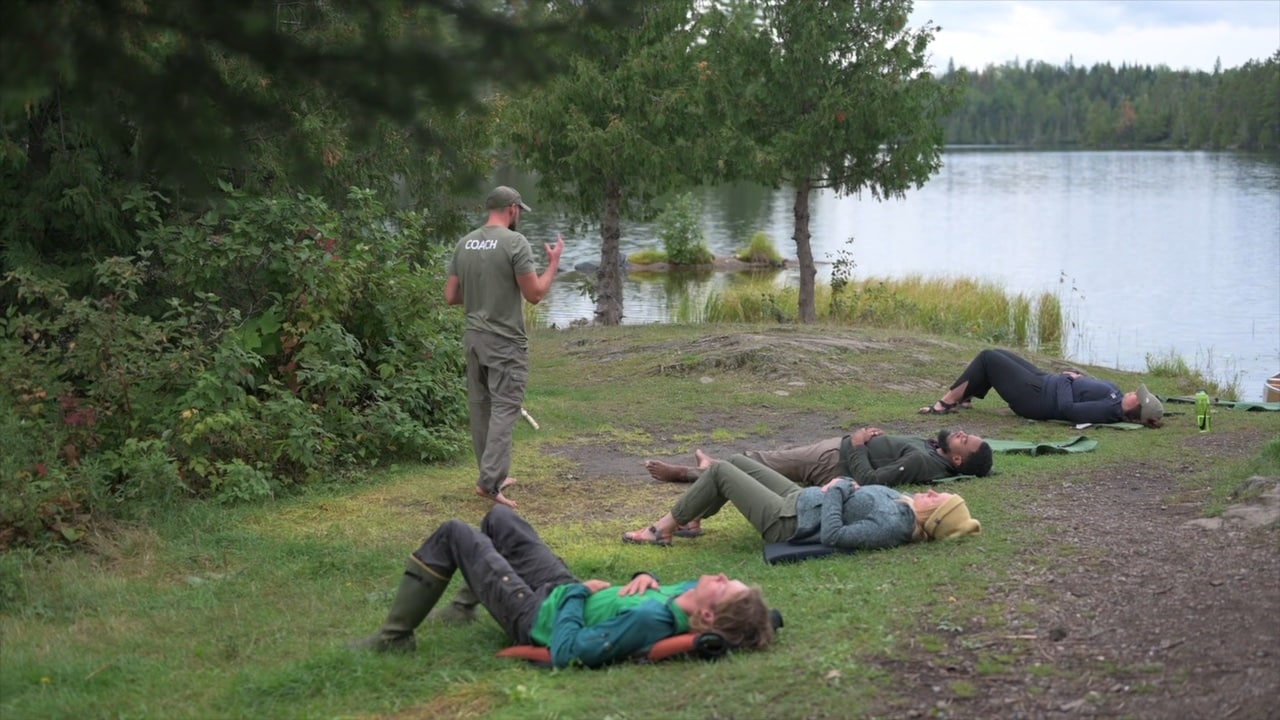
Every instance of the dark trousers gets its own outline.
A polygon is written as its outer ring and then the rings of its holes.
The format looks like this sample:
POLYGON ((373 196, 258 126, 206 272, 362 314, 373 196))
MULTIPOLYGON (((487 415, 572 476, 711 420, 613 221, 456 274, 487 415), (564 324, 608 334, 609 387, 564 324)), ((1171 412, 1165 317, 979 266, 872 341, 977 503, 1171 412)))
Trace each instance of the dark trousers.
POLYGON ((962 401, 972 397, 985 398, 989 390, 994 389, 1016 414, 1028 418, 1037 419, 1043 417, 1044 403, 1042 392, 1045 379, 1050 373, 1037 367, 1025 358, 1005 349, 988 349, 980 352, 951 387, 953 389, 968 382, 962 401))
POLYGON ((499 505, 491 509, 477 529, 460 520, 448 520, 427 538, 413 556, 432 575, 447 582, 456 570, 460 570, 475 595, 516 644, 529 644, 531 631, 542 603, 554 588, 560 585, 579 582, 561 558, 553 553, 528 523, 508 507, 499 505))

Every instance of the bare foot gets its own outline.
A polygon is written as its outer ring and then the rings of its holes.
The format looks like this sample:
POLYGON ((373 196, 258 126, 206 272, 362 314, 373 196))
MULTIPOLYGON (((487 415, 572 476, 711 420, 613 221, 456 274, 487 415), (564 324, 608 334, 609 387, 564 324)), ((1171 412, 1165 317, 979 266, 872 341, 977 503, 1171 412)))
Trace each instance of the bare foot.
POLYGON ((664 482, 689 482, 693 479, 690 475, 697 475, 690 472, 692 469, 682 465, 675 465, 656 460, 645 461, 645 466, 651 476, 656 480, 664 482))
POLYGON ((513 508, 517 508, 517 503, 505 497, 503 490, 508 486, 517 482, 517 478, 507 477, 501 484, 497 492, 493 493, 477 485, 475 489, 477 495, 489 499, 498 504, 504 505, 513 508))
POLYGON ((705 453, 700 449, 695 449, 695 457, 697 461, 697 465, 698 469, 703 470, 707 469, 717 461, 713 458, 705 453))

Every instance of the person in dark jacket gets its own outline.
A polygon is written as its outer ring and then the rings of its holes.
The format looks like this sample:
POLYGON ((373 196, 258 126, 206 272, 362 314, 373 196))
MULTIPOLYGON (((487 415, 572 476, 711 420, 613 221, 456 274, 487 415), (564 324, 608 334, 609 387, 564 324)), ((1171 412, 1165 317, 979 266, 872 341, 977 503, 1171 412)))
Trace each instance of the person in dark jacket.
POLYGON ((650 572, 636 573, 626 585, 614 588, 606 580, 578 580, 546 545, 528 523, 507 506, 495 504, 477 529, 460 520, 445 521, 409 558, 396 596, 384 624, 372 636, 350 644, 355 648, 380 652, 416 650, 415 630, 441 598, 456 570, 461 570, 470 591, 516 644, 548 647, 555 668, 577 663, 592 668, 646 653, 657 641, 686 632, 716 632, 732 647, 755 650, 768 646, 774 637, 774 622, 760 589, 718 574, 665 586, 650 572))
POLYGON ((1137 422, 1151 428, 1162 427, 1163 405, 1143 384, 1134 391, 1125 393, 1116 384, 1071 371, 1054 373, 1041 369, 1019 355, 1004 349, 982 350, 938 402, 920 410, 920 414, 947 414, 959 407, 968 407, 972 398, 983 398, 994 388, 1016 414, 1032 420, 1061 420, 1077 423, 1098 423, 1137 422))
MULTIPOLYGON (((846 476, 863 485, 903 485, 926 484, 957 475, 987 476, 993 467, 993 451, 982 437, 957 430, 942 430, 934 438, 906 435, 890 435, 878 428, 868 427, 852 434, 829 438, 809 445, 773 450, 750 450, 730 457, 727 461, 736 464, 739 457, 754 460, 802 486, 820 486, 838 476, 846 476)), ((664 482, 693 482, 717 460, 698 448, 695 452, 696 466, 677 465, 658 460, 647 460, 644 465, 652 478, 664 482)))

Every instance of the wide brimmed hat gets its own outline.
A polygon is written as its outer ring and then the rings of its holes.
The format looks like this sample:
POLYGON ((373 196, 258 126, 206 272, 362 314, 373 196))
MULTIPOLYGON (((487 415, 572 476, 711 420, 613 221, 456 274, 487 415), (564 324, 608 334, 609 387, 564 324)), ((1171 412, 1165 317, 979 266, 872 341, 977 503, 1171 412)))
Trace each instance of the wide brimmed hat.
POLYGON ((1163 415, 1163 404, 1157 397, 1149 392, 1145 384, 1138 386, 1136 393, 1139 404, 1140 416, 1141 421, 1145 423, 1151 419, 1160 419, 1163 415))

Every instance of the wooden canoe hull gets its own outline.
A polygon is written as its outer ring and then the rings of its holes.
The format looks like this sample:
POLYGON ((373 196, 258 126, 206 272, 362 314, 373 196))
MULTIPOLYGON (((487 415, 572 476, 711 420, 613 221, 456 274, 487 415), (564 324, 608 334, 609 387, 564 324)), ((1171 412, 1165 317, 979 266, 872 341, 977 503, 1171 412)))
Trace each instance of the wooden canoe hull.
POLYGON ((1280 372, 1266 380, 1264 395, 1264 402, 1280 402, 1280 372))

